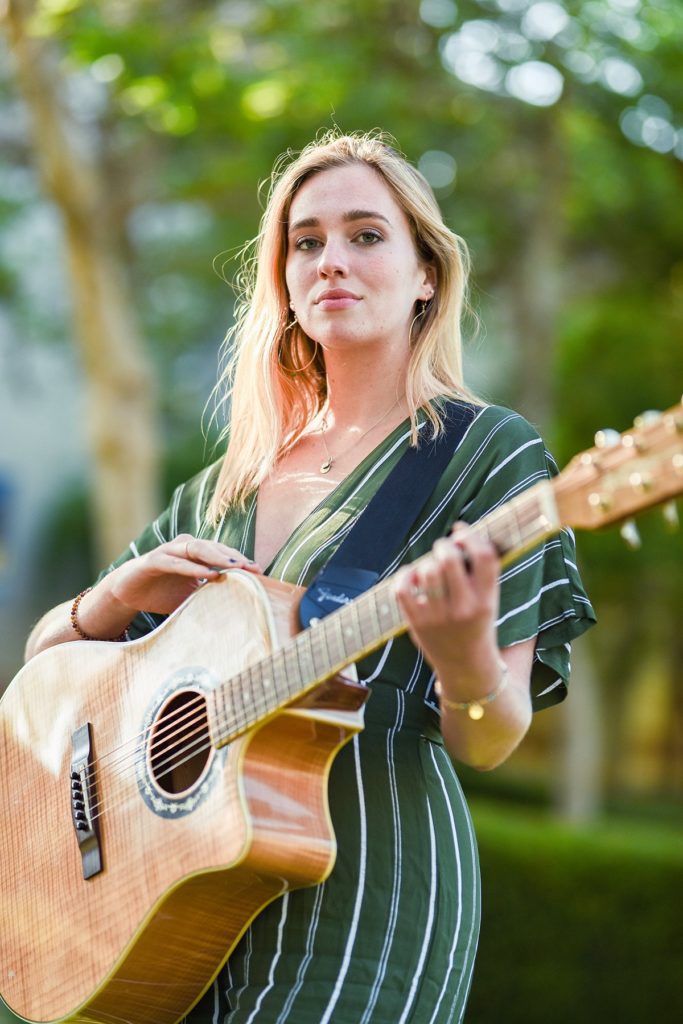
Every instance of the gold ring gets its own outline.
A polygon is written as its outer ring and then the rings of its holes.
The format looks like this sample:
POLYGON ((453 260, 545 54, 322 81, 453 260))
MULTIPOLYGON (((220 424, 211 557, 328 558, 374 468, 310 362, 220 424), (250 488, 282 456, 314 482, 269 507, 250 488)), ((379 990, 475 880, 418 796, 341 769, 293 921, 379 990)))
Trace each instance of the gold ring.
POLYGON ((428 600, 441 599, 445 597, 445 590, 442 588, 424 588, 417 586, 413 586, 411 590, 412 596, 417 599, 421 598, 425 598, 428 600))

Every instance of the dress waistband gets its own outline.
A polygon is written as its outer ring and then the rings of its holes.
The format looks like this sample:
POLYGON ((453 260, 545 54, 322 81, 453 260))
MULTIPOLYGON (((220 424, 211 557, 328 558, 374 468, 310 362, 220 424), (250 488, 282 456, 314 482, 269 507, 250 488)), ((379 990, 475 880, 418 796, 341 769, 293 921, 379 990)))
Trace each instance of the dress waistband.
POLYGON ((411 691, 403 689, 392 681, 380 677, 373 680, 369 685, 371 693, 365 708, 365 731, 380 731, 385 733, 389 730, 401 733, 415 733, 433 742, 443 743, 438 714, 426 704, 421 690, 411 691))

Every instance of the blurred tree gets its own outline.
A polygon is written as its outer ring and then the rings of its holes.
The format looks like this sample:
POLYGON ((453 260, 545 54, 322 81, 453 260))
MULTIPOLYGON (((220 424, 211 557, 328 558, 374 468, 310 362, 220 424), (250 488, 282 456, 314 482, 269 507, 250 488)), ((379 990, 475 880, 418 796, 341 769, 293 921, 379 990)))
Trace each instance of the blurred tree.
MULTIPOLYGON (((562 460, 592 443, 592 432, 606 423, 622 428, 645 406, 666 407, 676 399, 683 376, 681 337, 683 286, 681 177, 683 146, 681 123, 683 8, 677 0, 459 0, 340 0, 335 4, 281 0, 252 4, 237 0, 194 4, 187 0, 102 0, 96 5, 70 0, 8 0, 6 22, 31 6, 25 41, 52 58, 49 96, 31 99, 33 105, 70 99, 50 116, 65 131, 59 152, 87 168, 98 186, 51 193, 59 203, 95 203, 96 217, 80 214, 98 246, 106 233, 120 267, 128 266, 134 295, 118 292, 129 326, 122 349, 105 357, 130 382, 126 352, 142 321, 149 356, 160 379, 163 415, 177 426, 174 444, 186 430, 207 380, 205 366, 229 317, 225 295, 207 281, 207 253, 221 251, 217 267, 230 280, 235 250, 257 229, 256 186, 280 151, 306 143, 320 126, 339 124, 344 130, 380 126, 393 133, 431 182, 449 221, 473 248, 477 303, 490 327, 490 343, 472 361, 480 390, 512 404, 541 426, 562 460), (76 127, 89 143, 84 154, 71 143, 76 127)), ((591 758, 619 765, 630 692, 655 646, 672 651, 681 594, 678 549, 653 529, 648 553, 626 560, 612 538, 586 538, 582 545, 591 589, 606 622, 593 649, 600 694, 604 697, 606 750, 592 750, 591 758), (651 595, 658 588, 636 625, 626 595, 651 595)), ((134 429, 127 414, 116 441, 132 450, 155 426, 134 429)), ((679 663, 661 661, 669 694, 680 679, 679 663)), ((669 722, 666 745, 680 744, 680 706, 669 722)), ((572 727, 571 736, 589 735, 590 707, 572 727)), ((104 352, 105 338, 89 329, 90 351, 104 352)), ((573 793, 574 806, 597 807, 590 794, 573 793)), ((35 136, 38 150, 48 147, 54 127, 35 136)), ((4 291, 15 295, 14 268, 8 266, 4 291)), ((16 165, 25 166, 25 153, 15 152, 16 165)), ((126 280, 119 268, 111 282, 126 280)))
POLYGON ((129 292, 125 255, 120 229, 120 190, 107 159, 106 136, 93 125, 88 132, 77 122, 66 99, 66 82, 49 43, 33 22, 36 6, 26 0, 12 0, 7 7, 5 20, 22 90, 33 120, 37 160, 44 188, 62 211, 73 292, 74 320, 89 383, 88 427, 95 456, 92 494, 98 553, 104 563, 112 559, 158 508, 157 486, 158 440, 153 382, 129 292))

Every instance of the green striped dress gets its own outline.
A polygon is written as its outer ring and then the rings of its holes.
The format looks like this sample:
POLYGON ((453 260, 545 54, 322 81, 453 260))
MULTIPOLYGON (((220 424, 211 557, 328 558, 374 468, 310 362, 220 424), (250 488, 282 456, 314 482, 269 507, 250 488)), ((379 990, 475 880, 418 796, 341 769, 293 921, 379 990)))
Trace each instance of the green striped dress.
MULTIPOLYGON (((318 886, 292 892, 270 904, 252 924, 205 997, 187 1017, 187 1024, 445 1024, 462 1020, 473 971, 479 926, 480 888, 476 843, 468 810, 454 768, 442 744, 433 675, 419 650, 403 635, 357 665, 359 676, 371 689, 364 731, 344 748, 334 762, 329 785, 331 810, 338 842, 338 858, 329 880, 318 886)), ((458 519, 473 522, 557 470, 538 435, 522 417, 506 409, 489 405, 479 410, 417 522, 405 537, 396 537, 396 555, 387 572, 424 554, 458 519)), ((532 682, 534 708, 549 706, 565 697, 569 668, 569 642, 595 620, 580 580, 571 533, 565 530, 506 569, 502 575, 498 638, 501 648, 538 635, 532 682)), ((409 427, 404 421, 297 527, 267 570, 269 576, 306 586, 324 565, 409 444, 409 427)), ((231 511, 217 528, 207 523, 206 510, 218 472, 217 463, 177 489, 168 508, 114 564, 139 555, 182 532, 217 539, 253 558, 256 494, 243 511, 231 511)), ((158 623, 154 616, 140 614, 132 625, 132 636, 142 635, 158 623)))

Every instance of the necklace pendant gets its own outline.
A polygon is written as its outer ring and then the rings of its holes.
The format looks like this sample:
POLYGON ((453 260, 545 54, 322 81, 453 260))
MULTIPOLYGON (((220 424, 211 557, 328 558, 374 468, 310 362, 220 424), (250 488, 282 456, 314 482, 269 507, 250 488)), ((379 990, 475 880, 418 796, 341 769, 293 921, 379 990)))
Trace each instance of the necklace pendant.
POLYGON ((319 470, 321 474, 327 474, 332 467, 332 459, 328 457, 321 465, 319 470))

